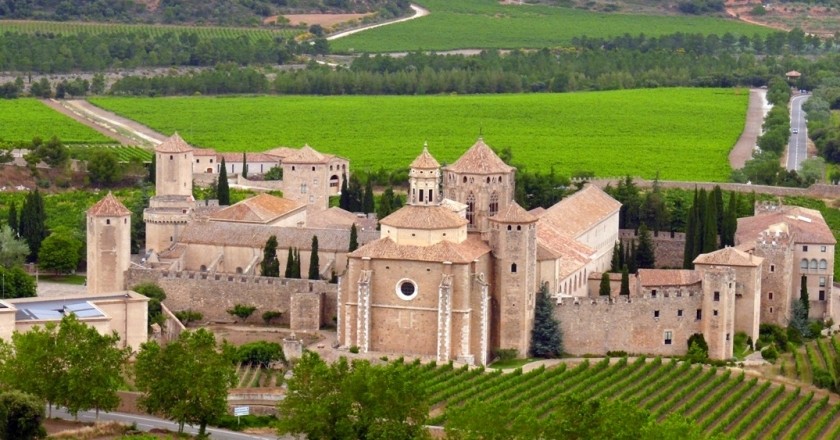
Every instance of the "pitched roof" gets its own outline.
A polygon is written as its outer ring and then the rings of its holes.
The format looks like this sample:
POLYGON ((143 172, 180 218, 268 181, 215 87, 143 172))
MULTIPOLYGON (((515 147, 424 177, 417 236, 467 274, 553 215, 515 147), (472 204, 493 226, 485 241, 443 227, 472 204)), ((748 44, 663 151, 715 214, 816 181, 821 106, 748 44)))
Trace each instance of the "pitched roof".
POLYGON ((763 258, 753 255, 733 247, 728 247, 710 253, 698 255, 693 262, 696 264, 707 265, 721 265, 732 266, 757 267, 763 262, 763 258))
MULTIPOLYGON (((346 252, 349 247, 350 229, 346 228, 338 229, 298 227, 282 227, 259 224, 251 224, 220 222, 193 222, 185 226, 179 238, 179 243, 240 247, 263 248, 271 235, 276 236, 279 248, 286 249, 293 247, 304 250, 310 250, 313 235, 318 236, 319 251, 346 252)), ((358 243, 363 244, 375 240, 379 235, 379 231, 358 231, 358 243)))
POLYGON ((258 223, 267 223, 284 215, 305 207, 304 203, 297 201, 278 197, 265 193, 252 197, 220 210, 210 215, 210 220, 216 221, 258 223))
POLYGON ((836 239, 819 211, 802 207, 782 206, 778 210, 738 219, 736 234, 736 244, 741 244, 757 240, 761 234, 772 226, 782 223, 786 224, 796 243, 829 244, 836 244, 836 239))
POLYGON ((193 155, 196 156, 211 156, 215 157, 218 153, 214 150, 209 148, 194 148, 193 151, 193 155))
POLYGON ((420 155, 411 163, 410 168, 415 169, 436 169, 440 168, 439 162, 430 154, 426 145, 424 145, 423 149, 420 155))
POLYGON ((308 145, 303 145, 305 146, 282 159, 282 163, 296 163, 315 164, 327 162, 332 156, 320 153, 312 148, 308 145))
POLYGON ((489 174, 508 173, 516 169, 506 164, 502 160, 489 146, 485 144, 482 138, 479 138, 476 143, 451 165, 445 167, 446 170, 458 173, 479 174, 489 174))
POLYGON ((332 207, 325 210, 318 210, 315 215, 309 215, 307 218, 307 225, 311 227, 336 228, 334 227, 350 228, 352 224, 357 223, 364 219, 359 218, 355 214, 338 207, 332 207))
MULTIPOLYGON (((274 163, 278 162, 278 157, 269 154, 261 153, 246 153, 246 161, 249 163, 257 163, 261 162, 274 163)), ((220 153, 217 155, 220 159, 224 158, 226 163, 242 163, 242 153, 220 153)))
POLYGON ((132 215, 130 210, 129 210, 109 191, 107 195, 91 207, 87 212, 89 216, 106 217, 115 217, 132 215))
POLYGON ((540 217, 540 221, 550 223, 572 237, 576 237, 585 232, 590 228, 616 212, 622 207, 620 203, 595 185, 586 185, 580 190, 570 196, 563 199, 551 207, 540 217))
POLYGON ((590 262, 596 251, 566 235, 551 225, 540 222, 538 223, 536 232, 538 249, 537 256, 538 261, 551 260, 559 259, 560 267, 559 279, 564 279, 582 268, 590 262))
POLYGON ((511 202, 506 209, 499 212, 494 216, 489 218, 490 221, 504 223, 523 224, 536 222, 538 218, 525 211, 520 205, 515 202, 511 202))
POLYGON ((288 147, 277 147, 270 150, 263 152, 266 154, 277 157, 281 158, 285 158, 297 152, 297 149, 292 148, 288 147))
POLYGON ((155 152, 168 153, 175 153, 188 152, 193 151, 193 147, 192 147, 183 140, 176 131, 173 135, 166 139, 160 144, 155 147, 155 152))
POLYGON ((696 284, 701 281, 699 273, 693 270, 675 269, 638 269, 638 275, 641 286, 683 286, 696 284))
POLYGON ((442 241, 430 246, 398 245, 388 237, 373 241, 361 247, 350 254, 351 257, 358 258, 386 259, 416 261, 464 263, 471 262, 483 255, 490 252, 489 246, 477 236, 471 235, 463 243, 454 243, 447 241, 442 241))
POLYGON ((400 228, 430 230, 433 229, 447 229, 460 227, 466 225, 468 221, 449 209, 439 206, 424 206, 406 205, 381 220, 379 224, 400 228))

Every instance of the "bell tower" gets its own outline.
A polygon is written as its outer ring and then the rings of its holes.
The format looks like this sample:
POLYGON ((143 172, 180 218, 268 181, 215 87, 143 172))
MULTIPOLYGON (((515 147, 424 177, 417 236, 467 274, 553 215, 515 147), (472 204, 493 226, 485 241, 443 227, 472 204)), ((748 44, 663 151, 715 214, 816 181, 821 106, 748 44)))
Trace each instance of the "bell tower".
POLYGON ((408 201, 409 205, 421 206, 438 205, 441 199, 440 188, 440 165, 428 151, 428 147, 425 143, 422 152, 410 165, 409 178, 410 187, 408 201))

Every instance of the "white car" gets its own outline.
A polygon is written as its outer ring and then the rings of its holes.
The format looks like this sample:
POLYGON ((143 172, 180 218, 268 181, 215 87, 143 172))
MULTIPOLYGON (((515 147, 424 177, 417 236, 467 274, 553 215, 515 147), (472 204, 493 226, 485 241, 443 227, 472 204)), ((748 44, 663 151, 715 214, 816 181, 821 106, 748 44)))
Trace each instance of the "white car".
POLYGON ((793 128, 792 130, 792 134, 798 134, 799 130, 797 128, 793 128))

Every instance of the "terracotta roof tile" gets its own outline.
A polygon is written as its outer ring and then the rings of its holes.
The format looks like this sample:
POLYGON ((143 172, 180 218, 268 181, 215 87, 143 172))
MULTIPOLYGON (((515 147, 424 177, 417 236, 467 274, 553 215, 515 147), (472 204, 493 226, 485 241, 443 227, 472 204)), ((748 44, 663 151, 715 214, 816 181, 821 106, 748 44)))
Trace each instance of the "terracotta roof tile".
POLYGON ((774 225, 781 223, 787 224, 789 231, 796 243, 829 244, 835 244, 836 240, 831 230, 826 223, 819 211, 795 206, 782 206, 776 211, 738 219, 736 238, 736 244, 743 244, 749 242, 754 242, 759 238, 760 234, 774 225))
POLYGON ((213 157, 217 156, 217 152, 215 150, 207 148, 194 148, 193 151, 193 156, 197 157, 202 156, 213 156, 213 157))
POLYGON ((477 236, 471 235, 462 243, 454 243, 446 241, 442 241, 430 246, 398 245, 388 237, 379 239, 359 248, 350 254, 351 257, 358 258, 386 259, 399 260, 436 262, 468 263, 473 261, 481 256, 490 252, 490 247, 477 236))
POLYGON ((171 136, 155 147, 155 152, 168 153, 175 153, 188 152, 193 151, 193 148, 182 139, 177 132, 171 136))
POLYGON ((100 217, 115 217, 132 215, 130 210, 129 210, 109 191, 106 196, 95 204, 87 211, 88 215, 100 217))
MULTIPOLYGON (((275 156, 263 153, 246 153, 246 160, 248 163, 267 162, 278 162, 278 158, 275 156)), ((226 163, 242 163, 242 153, 218 153, 217 155, 220 161, 223 157, 226 163)))
MULTIPOLYGON (((350 228, 337 229, 285 227, 281 227, 258 224, 251 224, 216 222, 194 222, 187 225, 183 230, 179 238, 179 243, 190 244, 202 244, 224 246, 263 248, 271 235, 276 235, 279 247, 285 249, 292 247, 304 250, 310 250, 312 235, 318 235, 319 250, 333 252, 346 252, 349 247, 350 228)), ((379 231, 358 231, 358 241, 360 245, 378 239, 379 231)))
POLYGON ((515 202, 511 202, 505 210, 499 212, 494 216, 489 218, 489 221, 518 224, 523 224, 536 222, 538 218, 525 211, 522 207, 515 202))
POLYGON ((360 223, 361 219, 354 214, 338 207, 332 207, 325 210, 319 210, 307 216, 307 226, 318 228, 333 228, 340 227, 349 229, 353 223, 360 223))
POLYGON ((642 286, 685 286, 700 283, 701 279, 699 273, 693 270, 673 269, 638 269, 638 277, 642 286))
POLYGON ((270 150, 263 152, 266 154, 277 157, 281 158, 285 158, 297 152, 297 149, 292 148, 288 147, 277 147, 270 150))
POLYGON ((564 234, 556 228, 547 223, 539 222, 536 230, 538 250, 537 257, 538 261, 559 259, 560 263, 560 278, 563 279, 579 270, 589 263, 597 251, 583 244, 564 234))
POLYGON ((595 185, 587 185, 580 190, 551 207, 540 217, 540 221, 546 221, 573 237, 577 237, 596 224, 620 210, 621 204, 595 185))
POLYGON ((748 253, 733 247, 728 247, 709 253, 700 255, 695 258, 694 263, 704 265, 721 265, 734 266, 757 267, 763 262, 763 258, 748 253))
POLYGON ((489 146, 485 144, 482 138, 479 138, 477 142, 452 164, 446 167, 445 170, 458 173, 479 174, 489 174, 508 173, 516 169, 504 163, 489 146))
POLYGON ((546 209, 542 207, 536 207, 536 208, 529 210, 528 213, 536 217, 541 217, 546 211, 546 209))
POLYGON ((415 169, 436 169, 440 168, 439 162, 429 153, 426 145, 424 145, 423 149, 420 155, 411 163, 410 168, 415 169))
POLYGON ((439 206, 422 206, 406 205, 381 220, 380 224, 399 228, 418 229, 445 229, 461 227, 466 225, 468 221, 449 209, 439 206))
POLYGON ((222 209, 210 215, 210 219, 214 221, 240 222, 253 223, 267 223, 284 215, 305 207, 304 203, 297 201, 278 197, 265 193, 263 193, 222 209))
POLYGON ((293 163, 297 164, 301 163, 306 164, 319 164, 328 162, 333 156, 320 153, 312 148, 308 144, 303 147, 292 154, 282 159, 282 163, 293 163))

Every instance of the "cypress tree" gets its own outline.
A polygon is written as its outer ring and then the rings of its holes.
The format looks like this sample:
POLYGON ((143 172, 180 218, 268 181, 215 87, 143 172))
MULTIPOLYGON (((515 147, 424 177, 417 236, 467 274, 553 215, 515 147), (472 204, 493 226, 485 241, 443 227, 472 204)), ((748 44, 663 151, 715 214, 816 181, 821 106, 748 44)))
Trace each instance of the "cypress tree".
POLYGON ((801 278, 800 297, 800 301, 804 310, 803 314, 805 319, 808 320, 810 310, 809 295, 807 287, 807 279, 804 274, 801 278))
POLYGON ((620 261, 620 254, 619 256, 620 248, 620 241, 617 241, 614 246, 611 262, 610 272, 614 273, 618 272, 621 266, 620 261))
POLYGON ((30 250, 29 261, 36 261, 41 243, 48 234, 45 224, 46 218, 43 199, 37 188, 33 191, 30 191, 25 198, 20 217, 19 226, 20 235, 27 243, 30 250))
POLYGON ((684 254, 683 269, 693 269, 694 244, 694 238, 696 231, 696 214, 695 207, 693 204, 689 209, 687 217, 685 237, 684 254))
POLYGON ((148 172, 147 181, 153 184, 157 183, 156 182, 156 154, 152 154, 151 162, 149 166, 148 172))
POLYGON ((554 314, 554 305, 549 295, 547 284, 544 284, 541 288, 537 295, 534 314, 534 324, 531 336, 530 351, 531 356, 543 358, 554 358, 560 356, 563 352, 562 331, 559 324, 554 314))
POLYGON ((374 195, 372 188, 371 178, 369 177, 366 183, 364 193, 362 199, 362 212, 369 213, 375 212, 375 208, 374 195))
POLYGON ((629 296, 630 292, 629 285, 629 271, 626 265, 622 269, 622 275, 620 287, 620 295, 629 296))
POLYGON ((351 227, 348 252, 352 252, 358 248, 358 237, 357 228, 355 223, 353 223, 351 227))
POLYGON ((736 192, 731 192, 727 209, 725 214, 723 231, 724 231, 723 235, 721 238, 723 246, 735 246, 734 239, 735 233, 737 229, 737 216, 738 196, 736 192))
POLYGON ((16 203, 12 202, 9 209, 8 218, 7 222, 13 233, 18 234, 19 232, 19 220, 17 212, 16 203))
POLYGON ((696 256, 703 252, 706 222, 706 206, 708 199, 707 193, 704 189, 700 189, 696 202, 697 209, 696 210, 696 225, 694 239, 694 255, 691 256, 692 262, 696 256))
POLYGON ((718 242, 717 209, 714 192, 710 192, 708 195, 708 200, 706 206, 706 215, 703 227, 703 240, 702 253, 707 253, 715 251, 719 248, 718 242))
POLYGON ((225 206, 230 205, 230 193, 228 180, 227 176, 226 165, 224 157, 223 156, 221 163, 218 181, 217 192, 216 190, 218 199, 220 205, 225 206))
POLYGON ((626 260, 626 264, 628 268, 631 273, 636 273, 638 269, 637 262, 636 264, 637 259, 636 257, 637 253, 637 249, 635 240, 630 242, 630 246, 626 260))
POLYGON ((610 284, 609 273, 603 273, 601 277, 599 289, 599 296, 609 296, 611 291, 610 284))
POLYGON ((352 211, 349 206, 349 191, 347 178, 346 173, 342 173, 342 180, 340 193, 339 200, 339 208, 349 211, 353 212, 352 211))
POLYGON ((293 267, 292 278, 299 279, 301 278, 301 263, 299 249, 295 248, 294 253, 294 263, 293 267))
POLYGON ((247 179, 248 171, 247 157, 245 152, 243 152, 242 163, 243 161, 242 177, 247 179))
POLYGON ((716 213, 716 220, 717 232, 718 236, 722 236, 722 232, 724 227, 724 219, 725 213, 724 208, 724 204, 722 191, 719 185, 716 185, 712 191, 716 213))
POLYGON ((376 208, 377 218, 382 219, 389 215, 393 210, 394 195, 393 188, 390 186, 385 190, 380 198, 379 204, 376 208))
POLYGON ((635 259, 637 268, 655 268, 655 251, 654 246, 650 232, 646 224, 642 223, 639 229, 639 246, 636 252, 635 259))
POLYGON ((290 247, 288 250, 287 259, 284 275, 285 278, 292 278, 292 276, 294 271, 293 266, 294 268, 294 257, 293 248, 290 247))
POLYGON ((264 255, 261 264, 261 275, 268 277, 279 277, 279 262, 277 258, 277 249, 278 243, 275 235, 272 235, 267 241, 264 250, 264 255))
POLYGON ((315 235, 313 235, 312 240, 310 256, 309 268, 308 279, 312 280, 316 280, 320 279, 320 270, 318 250, 318 237, 315 235))
POLYGON ((619 259, 617 267, 616 273, 620 272, 622 267, 626 264, 626 260, 625 255, 626 252, 624 246, 623 241, 619 240, 619 245, 618 243, 619 251, 619 259))

